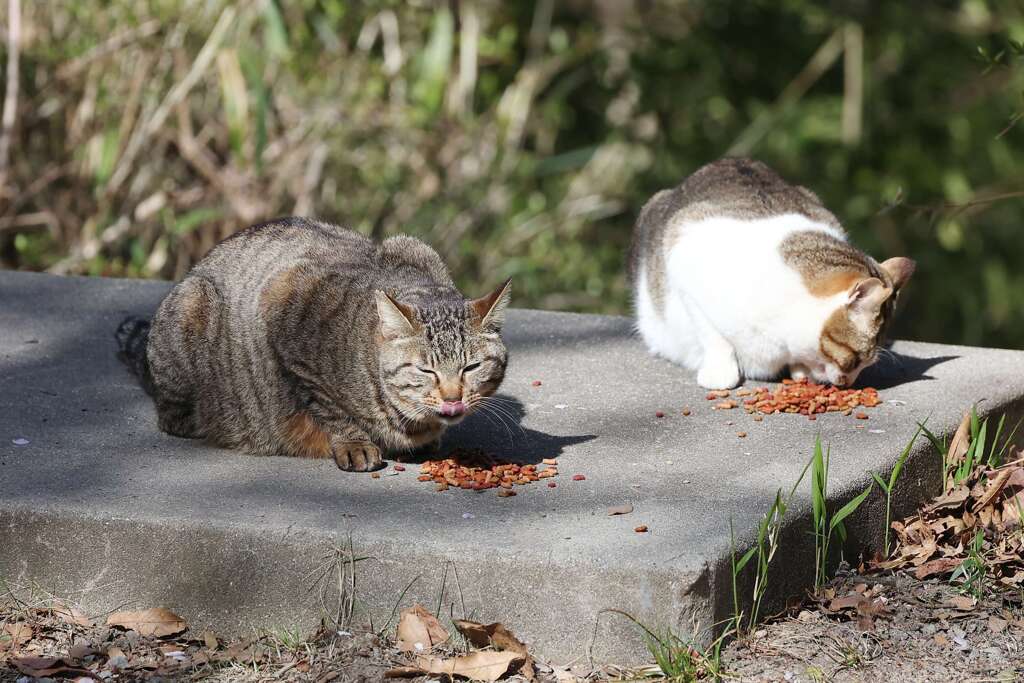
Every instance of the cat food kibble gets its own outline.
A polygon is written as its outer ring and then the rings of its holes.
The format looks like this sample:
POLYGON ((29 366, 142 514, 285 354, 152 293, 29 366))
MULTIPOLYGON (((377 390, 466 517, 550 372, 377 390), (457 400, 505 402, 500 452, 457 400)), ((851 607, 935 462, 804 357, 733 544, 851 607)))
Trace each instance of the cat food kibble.
POLYGON ((479 449, 455 449, 449 458, 442 460, 430 460, 421 464, 418 480, 434 482, 436 491, 440 492, 453 488, 480 491, 497 488, 499 497, 508 497, 515 496, 514 486, 527 484, 558 475, 557 461, 553 459, 543 459, 543 469, 538 469, 538 465, 501 462, 495 461, 490 455, 479 449))
MULTIPOLYGON (((829 385, 816 384, 805 379, 797 380, 786 379, 773 391, 766 387, 754 387, 752 397, 743 401, 746 412, 752 414, 794 413, 811 417, 828 412, 840 412, 845 415, 851 414, 853 409, 862 407, 866 408, 875 407, 881 403, 876 389, 869 387, 861 389, 844 389, 829 385)), ((868 419, 867 413, 859 412, 854 416, 858 419, 868 419)))

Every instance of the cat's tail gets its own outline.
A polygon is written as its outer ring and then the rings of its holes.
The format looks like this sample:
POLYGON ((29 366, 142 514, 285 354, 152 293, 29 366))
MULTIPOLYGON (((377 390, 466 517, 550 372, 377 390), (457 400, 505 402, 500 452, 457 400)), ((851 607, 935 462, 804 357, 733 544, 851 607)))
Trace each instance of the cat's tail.
POLYGON ((114 334, 118 344, 118 357, 140 380, 145 391, 151 395, 153 394, 153 384, 146 353, 148 340, 151 324, 149 320, 135 316, 131 316, 122 321, 114 334))

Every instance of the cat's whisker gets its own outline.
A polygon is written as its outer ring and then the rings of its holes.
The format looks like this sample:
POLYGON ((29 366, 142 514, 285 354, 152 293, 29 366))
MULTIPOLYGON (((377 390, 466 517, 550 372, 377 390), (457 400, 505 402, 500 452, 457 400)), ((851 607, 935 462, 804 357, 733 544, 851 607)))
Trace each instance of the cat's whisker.
POLYGON ((492 401, 493 397, 481 397, 479 404, 482 408, 486 408, 510 421, 520 432, 523 436, 527 436, 525 430, 522 426, 520 420, 499 403, 492 401))
POLYGON ((482 407, 480 414, 487 416, 489 420, 493 423, 495 418, 504 429, 508 438, 508 442, 510 446, 513 446, 515 442, 515 437, 512 431, 507 424, 506 419, 499 414, 489 410, 487 407, 482 407))

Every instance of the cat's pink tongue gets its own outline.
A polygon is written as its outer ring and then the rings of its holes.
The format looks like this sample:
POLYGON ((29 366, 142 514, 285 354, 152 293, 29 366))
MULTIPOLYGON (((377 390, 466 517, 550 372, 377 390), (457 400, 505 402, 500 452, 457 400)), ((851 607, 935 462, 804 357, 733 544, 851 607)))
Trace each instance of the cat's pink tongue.
POLYGON ((461 401, 444 401, 441 406, 440 411, 442 415, 449 416, 458 416, 464 413, 466 409, 465 404, 461 401))

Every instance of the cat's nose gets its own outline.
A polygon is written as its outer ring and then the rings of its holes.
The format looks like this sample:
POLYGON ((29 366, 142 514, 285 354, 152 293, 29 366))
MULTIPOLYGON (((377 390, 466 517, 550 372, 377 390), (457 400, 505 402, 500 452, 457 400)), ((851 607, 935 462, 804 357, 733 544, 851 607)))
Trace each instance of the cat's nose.
POLYGON ((440 411, 442 415, 455 417, 464 414, 466 410, 465 404, 460 400, 456 401, 444 401, 441 406, 440 411))

